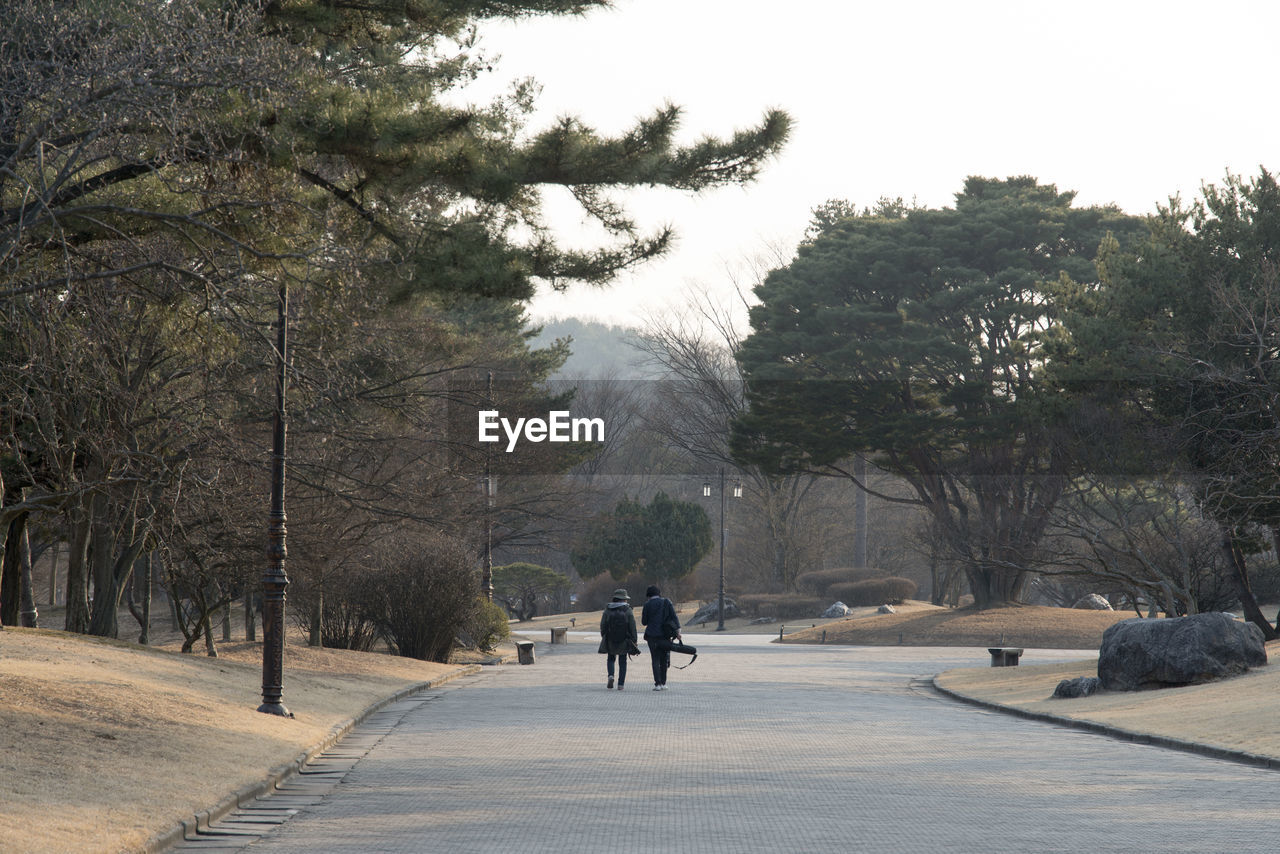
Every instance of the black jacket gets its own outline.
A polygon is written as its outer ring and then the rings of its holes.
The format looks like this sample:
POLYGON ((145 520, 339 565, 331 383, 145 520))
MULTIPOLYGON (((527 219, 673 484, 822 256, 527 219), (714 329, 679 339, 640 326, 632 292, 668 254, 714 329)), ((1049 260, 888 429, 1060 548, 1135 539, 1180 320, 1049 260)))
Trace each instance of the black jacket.
POLYGON ((645 626, 644 637, 665 638, 672 638, 679 634, 680 625, 673 605, 666 597, 656 596, 648 599, 643 606, 641 616, 641 622, 645 626))

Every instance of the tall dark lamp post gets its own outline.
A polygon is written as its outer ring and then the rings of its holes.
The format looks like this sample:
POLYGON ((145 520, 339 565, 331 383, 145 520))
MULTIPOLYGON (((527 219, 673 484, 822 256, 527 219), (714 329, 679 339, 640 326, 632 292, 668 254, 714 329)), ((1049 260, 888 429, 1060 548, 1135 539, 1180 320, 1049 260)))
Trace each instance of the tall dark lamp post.
MULTIPOLYGON (((719 570, 718 603, 718 618, 717 631, 724 631, 725 591, 724 559, 725 541, 725 471, 723 467, 719 471, 720 519, 719 570)), ((739 498, 743 495, 741 482, 735 480, 733 488, 733 498, 739 498)), ((703 496, 709 498, 712 494, 712 486, 709 480, 703 483, 703 496)))
POLYGON ((286 283, 279 286, 278 311, 276 325, 276 400, 273 429, 272 472, 267 555, 268 563, 263 575, 263 661, 262 704, 258 708, 258 712, 293 717, 282 703, 283 657, 286 589, 289 583, 285 570, 287 529, 284 504, 285 486, 286 424, 285 406, 287 374, 287 324, 288 293, 286 283))
MULTIPOLYGON (((481 583, 481 594, 486 601, 493 602, 492 567, 492 516, 494 489, 494 484, 491 469, 491 445, 485 444, 484 474, 482 486, 484 491, 485 505, 485 539, 481 583)), ((492 408, 493 374, 491 370, 487 375, 487 404, 492 408)))

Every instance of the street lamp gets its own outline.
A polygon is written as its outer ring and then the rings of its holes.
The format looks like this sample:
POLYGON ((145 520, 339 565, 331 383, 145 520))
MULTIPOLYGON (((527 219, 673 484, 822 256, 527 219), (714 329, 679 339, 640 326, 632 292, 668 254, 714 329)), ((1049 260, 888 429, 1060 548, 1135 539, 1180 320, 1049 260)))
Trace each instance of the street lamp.
POLYGON ((492 557, 492 519, 493 499, 496 489, 496 483, 489 470, 489 462, 486 458, 485 475, 481 484, 485 498, 485 536, 480 589, 481 595, 488 601, 492 602, 494 589, 492 581, 493 562, 492 557))
MULTIPOLYGON (((481 583, 481 594, 486 601, 493 602, 492 567, 492 517, 494 485, 491 469, 491 446, 486 443, 485 450, 483 487, 485 499, 485 515, 484 519, 485 539, 481 583)), ((487 374, 487 391, 486 403, 492 408, 493 374, 490 370, 487 374)))
POLYGON ((267 553, 268 563, 263 575, 263 658, 262 703, 258 708, 259 712, 288 717, 293 716, 282 703, 284 629, 285 623, 285 591, 289 583, 285 570, 287 530, 284 502, 285 490, 287 345, 286 323, 288 302, 287 285, 282 281, 279 288, 276 328, 276 404, 274 413, 271 488, 267 553))
MULTIPOLYGON (((719 471, 720 521, 718 608, 718 618, 717 631, 724 631, 725 589, 724 562, 725 538, 725 471, 722 466, 719 471)), ((740 480, 735 480, 733 487, 733 497, 739 499, 742 495, 742 485, 740 480)), ((703 488, 703 496, 709 498, 712 494, 712 486, 710 481, 704 481, 703 488)))

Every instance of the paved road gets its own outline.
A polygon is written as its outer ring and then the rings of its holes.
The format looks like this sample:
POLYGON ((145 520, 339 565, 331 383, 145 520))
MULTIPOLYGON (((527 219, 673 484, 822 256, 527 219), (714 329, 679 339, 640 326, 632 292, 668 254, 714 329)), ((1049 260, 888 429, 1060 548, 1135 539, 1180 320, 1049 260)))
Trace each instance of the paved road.
MULTIPOLYGON (((645 655, 633 661, 626 692, 605 691, 603 660, 591 639, 577 634, 567 646, 539 650, 537 665, 492 668, 389 709, 299 789, 261 802, 266 809, 299 811, 247 847, 250 854, 380 852, 780 852, 1270 852, 1280 846, 1280 774, 1007 716, 941 698, 920 680, 948 667, 984 665, 985 650, 770 646, 765 637, 691 636, 703 651, 692 668, 672 673, 668 692, 652 692, 645 655)), ((1030 651, 1023 662, 1082 657, 1080 653, 1030 651)), ((230 850, 254 838, 248 835, 194 844, 230 850)), ((253 828, 252 811, 225 826, 253 828)))

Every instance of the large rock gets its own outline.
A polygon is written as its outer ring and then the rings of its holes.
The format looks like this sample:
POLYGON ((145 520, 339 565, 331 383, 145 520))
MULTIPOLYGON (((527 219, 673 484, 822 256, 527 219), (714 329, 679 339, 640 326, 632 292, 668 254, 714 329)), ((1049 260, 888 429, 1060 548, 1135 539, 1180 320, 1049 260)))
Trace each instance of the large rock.
POLYGON ((827 609, 821 614, 821 618, 832 618, 848 616, 851 612, 850 608, 840 601, 836 601, 827 609))
MULTIPOLYGON (((687 622, 691 624, 696 624, 718 620, 718 598, 702 605, 687 622)), ((727 596, 724 601, 725 619, 737 618, 740 614, 735 602, 727 596)))
POLYGON ((1222 613, 1206 613, 1186 617, 1163 619, 1132 619, 1115 623, 1104 632, 1098 660, 1098 674, 1102 687, 1108 690, 1135 690, 1200 683, 1241 674, 1251 667, 1264 665, 1267 661, 1263 634, 1257 626, 1222 613))
POLYGON ((1114 609, 1107 599, 1099 594, 1092 593, 1080 598, 1073 606, 1073 609, 1094 610, 1104 610, 1109 611, 1114 609))

